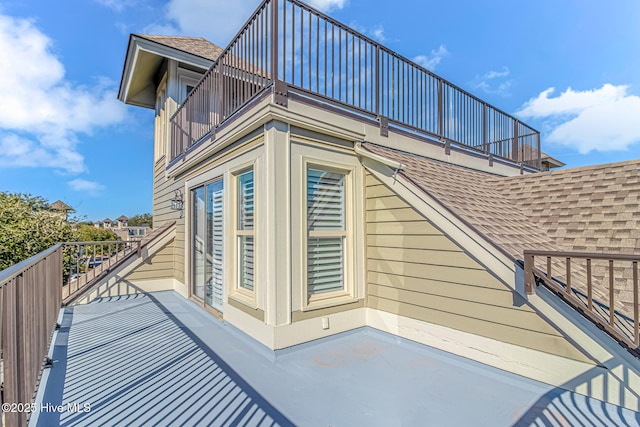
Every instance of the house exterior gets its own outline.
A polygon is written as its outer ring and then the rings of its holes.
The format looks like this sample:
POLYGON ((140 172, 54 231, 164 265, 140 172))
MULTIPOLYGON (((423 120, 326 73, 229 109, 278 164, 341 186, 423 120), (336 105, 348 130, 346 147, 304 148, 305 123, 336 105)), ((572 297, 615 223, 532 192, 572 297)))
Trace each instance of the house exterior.
POLYGON ((65 220, 68 219, 68 215, 76 211, 73 208, 62 201, 61 200, 57 200, 49 205, 49 209, 60 214, 65 220))
MULTIPOLYGON (((367 326, 545 382, 637 410, 640 387, 637 360, 542 286, 533 294, 520 264, 525 250, 639 252, 640 162, 546 172, 562 162, 541 155, 539 132, 343 25, 296 0, 264 1, 226 50, 200 38, 130 35, 118 99, 125 103, 155 110, 153 219, 156 226, 176 224, 171 239, 144 264, 122 278, 138 292, 173 289, 273 351, 367 326)), ((612 324, 630 318, 637 323, 630 270, 624 270, 615 296, 622 309, 611 312, 612 324)), ((571 271, 553 262, 554 275, 570 284, 571 271)), ((605 302, 610 291, 595 284, 588 295, 605 302)), ((607 272, 601 270, 598 282, 606 283, 607 272)), ((93 296, 109 295, 104 288, 93 296)))
POLYGON ((99 228, 104 228, 109 229, 115 233, 121 240, 125 241, 140 240, 147 236, 151 232, 151 227, 142 225, 143 226, 129 226, 128 221, 129 219, 124 215, 122 215, 114 221, 112 221, 108 218, 102 221, 97 221, 93 223, 94 227, 99 228))

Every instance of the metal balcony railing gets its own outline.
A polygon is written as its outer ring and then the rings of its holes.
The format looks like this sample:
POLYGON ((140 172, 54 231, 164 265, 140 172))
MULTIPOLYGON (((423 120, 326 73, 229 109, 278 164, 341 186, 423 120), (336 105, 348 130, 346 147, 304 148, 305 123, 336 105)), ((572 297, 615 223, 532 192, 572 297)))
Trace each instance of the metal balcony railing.
POLYGON ((112 274, 116 273, 129 262, 147 254, 149 246, 165 237, 176 223, 168 222, 141 240, 129 241, 75 242, 60 243, 28 259, 0 272, 0 404, 8 404, 9 411, 3 411, 1 425, 12 426, 27 426, 27 420, 44 366, 48 363, 47 356, 53 332, 56 327, 61 306, 71 303, 112 274))
POLYGON ((502 158, 540 170, 540 136, 538 131, 360 33, 297 0, 265 0, 238 33, 172 117, 171 160, 175 159, 203 138, 214 136, 216 128, 268 87, 299 91, 370 117, 486 154, 502 158))
POLYGON ((536 278, 612 336, 631 350, 636 356, 640 356, 639 314, 639 288, 638 263, 640 263, 640 255, 628 254, 604 254, 579 252, 535 251, 528 250, 524 252, 525 293, 534 295, 536 287, 536 278))

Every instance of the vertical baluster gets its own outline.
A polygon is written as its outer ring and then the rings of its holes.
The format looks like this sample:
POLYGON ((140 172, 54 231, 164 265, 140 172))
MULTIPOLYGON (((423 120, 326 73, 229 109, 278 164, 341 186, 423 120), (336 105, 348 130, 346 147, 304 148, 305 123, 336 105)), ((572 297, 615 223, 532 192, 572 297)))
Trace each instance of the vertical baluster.
POLYGON ((570 257, 566 257, 566 287, 565 291, 567 295, 571 295, 571 259, 570 257))
POLYGON ((587 275, 587 287, 588 307, 589 311, 593 311, 592 285, 592 272, 591 259, 587 259, 586 261, 587 275))
POLYGON ((320 90, 319 75, 320 53, 319 47, 320 41, 320 19, 319 15, 316 15, 316 56, 315 54, 316 60, 316 84, 315 89, 318 94, 322 93, 320 90))
POLYGON ((636 347, 640 346, 639 333, 639 316, 638 279, 638 262, 633 260, 632 265, 632 275, 633 297, 633 305, 634 313, 633 311, 634 329, 634 343, 636 347))
POLYGON ((342 78, 343 74, 342 65, 342 28, 338 26, 338 100, 342 102, 342 78))
POLYGON ((614 262, 611 258, 609 261, 609 303, 610 307, 609 312, 609 322, 611 327, 614 327, 615 320, 615 316, 614 285, 614 262))
MULTIPOLYGON (((308 62, 307 60, 308 68, 308 86, 309 90, 313 90, 312 77, 312 61, 313 57, 312 52, 312 14, 308 10, 308 62)), ((317 54, 316 57, 317 59, 317 54)))
POLYGON ((331 67, 331 97, 335 99, 335 67, 336 63, 335 58, 335 26, 332 22, 331 25, 331 67))
POLYGON ((299 7, 300 11, 300 27, 299 31, 300 35, 300 87, 304 88, 304 30, 304 9, 301 7, 299 7))
POLYGON ((351 35, 352 38, 351 43, 351 56, 352 60, 351 73, 351 78, 352 94, 351 101, 354 106, 355 104, 355 37, 353 33, 351 35))
POLYGON ((291 62, 291 83, 295 86, 295 56, 296 58, 295 51, 295 3, 292 2, 291 5, 291 57, 292 55, 291 62))
POLYGON ((324 20, 324 74, 324 87, 323 96, 327 96, 328 92, 327 91, 327 83, 328 79, 327 68, 327 48, 328 24, 327 20, 324 20))

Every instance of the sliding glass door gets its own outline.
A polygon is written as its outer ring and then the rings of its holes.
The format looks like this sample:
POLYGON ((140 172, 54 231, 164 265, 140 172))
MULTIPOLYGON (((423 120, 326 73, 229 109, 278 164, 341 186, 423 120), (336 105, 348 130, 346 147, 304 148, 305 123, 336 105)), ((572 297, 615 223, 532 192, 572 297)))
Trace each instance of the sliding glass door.
POLYGON ((223 308, 223 180, 220 179, 192 190, 193 210, 192 220, 193 224, 192 230, 193 236, 193 294, 203 300, 205 304, 221 312, 223 308))

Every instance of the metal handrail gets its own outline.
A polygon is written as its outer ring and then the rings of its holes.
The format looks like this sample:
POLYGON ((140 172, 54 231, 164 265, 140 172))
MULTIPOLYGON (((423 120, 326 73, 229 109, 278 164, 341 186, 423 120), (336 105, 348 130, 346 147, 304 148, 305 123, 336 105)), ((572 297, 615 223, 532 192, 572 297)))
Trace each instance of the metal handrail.
POLYGON ((172 145, 171 160, 176 159, 197 142, 208 136, 215 137, 215 129, 264 89, 279 82, 349 108, 445 139, 449 142, 471 147, 484 146, 487 153, 541 169, 541 157, 539 132, 515 118, 377 42, 298 0, 265 0, 258 7, 172 117, 172 145))
POLYGON ((524 250, 524 261, 525 292, 530 295, 535 293, 537 279, 560 296, 621 343, 630 348, 637 350, 640 346, 639 279, 638 268, 640 261, 640 254, 624 254, 552 251, 546 251, 524 250), (620 274, 622 268, 629 268, 629 264, 632 271, 630 280, 633 296, 632 313, 616 310, 616 292, 623 290, 629 291, 629 286, 623 289, 615 287, 616 279, 626 282, 630 279, 624 279, 624 274, 620 274), (600 260, 607 261, 607 293, 604 297, 604 301, 594 298, 594 285, 592 260, 600 260), (535 257, 546 259, 545 268, 539 268, 535 266, 535 257), (554 275, 553 266, 564 269, 562 273, 554 275), (572 261, 577 259, 585 261, 585 268, 572 261), (619 264, 616 271, 615 262, 619 264))
MULTIPOLYGON (((29 404, 32 400, 43 369, 61 304, 63 245, 58 244, 13 266, 0 272, 0 335, 3 381, 0 403, 21 404, 29 404)), ((3 423, 12 426, 22 426, 27 424, 28 411, 2 411, 3 423)))
POLYGON ((40 262, 45 258, 59 249, 63 243, 59 243, 29 258, 0 271, 0 288, 17 276, 21 274, 26 270, 40 262))

